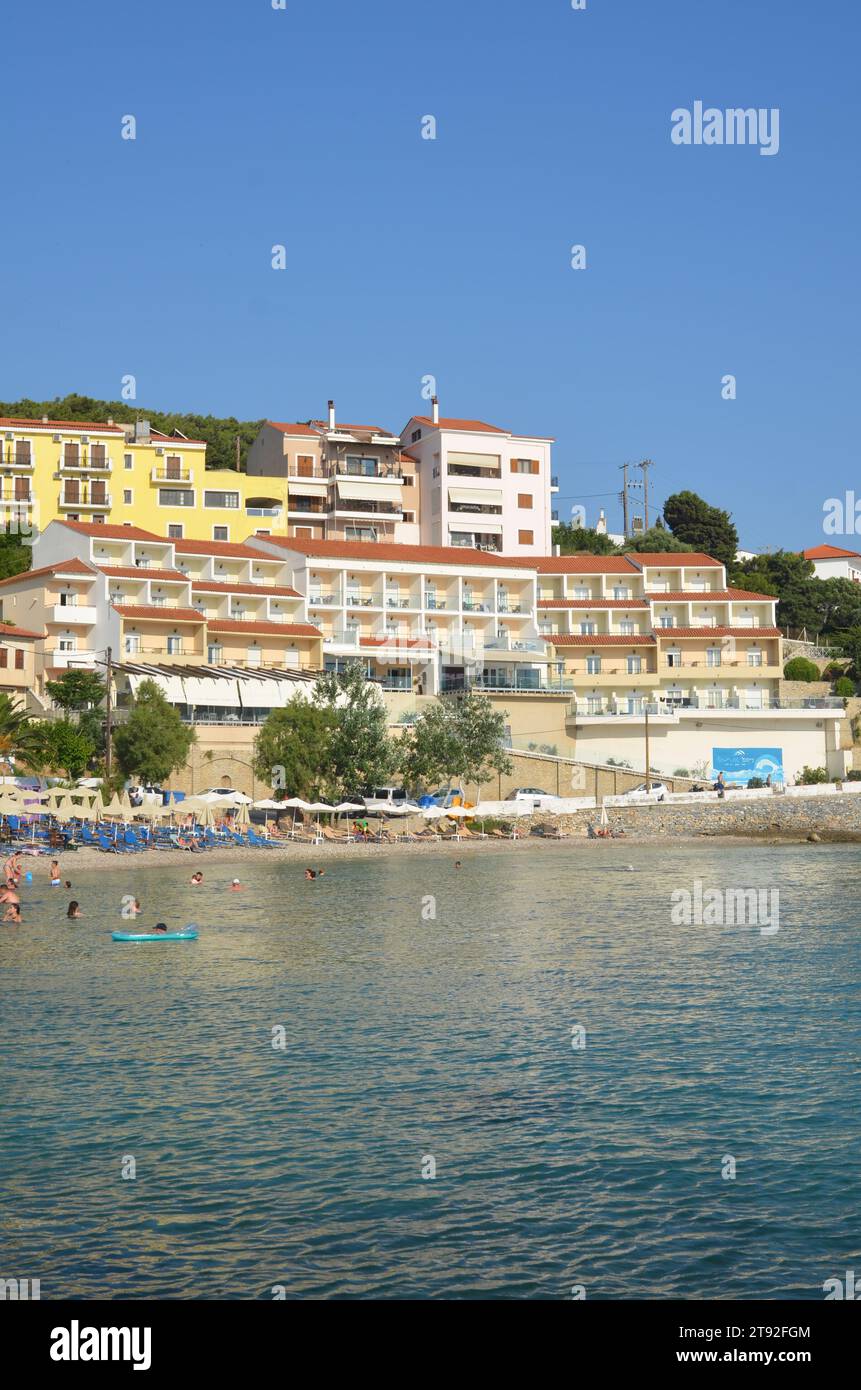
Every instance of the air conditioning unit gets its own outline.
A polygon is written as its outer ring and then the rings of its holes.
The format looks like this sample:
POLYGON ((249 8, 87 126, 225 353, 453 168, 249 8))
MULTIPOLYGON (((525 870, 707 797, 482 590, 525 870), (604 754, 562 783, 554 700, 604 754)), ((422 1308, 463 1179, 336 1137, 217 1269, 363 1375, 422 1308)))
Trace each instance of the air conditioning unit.
POLYGON ((90 440, 88 436, 81 436, 80 443, 86 445, 90 444, 90 440))
POLYGON ((165 451, 164 448, 156 448, 155 452, 156 456, 160 457, 164 456, 165 451))
POLYGON ((6 441, 14 441, 14 434, 11 432, 6 432, 5 437, 6 441))
POLYGON ((53 443, 62 443, 62 436, 59 434, 53 434, 53 443))

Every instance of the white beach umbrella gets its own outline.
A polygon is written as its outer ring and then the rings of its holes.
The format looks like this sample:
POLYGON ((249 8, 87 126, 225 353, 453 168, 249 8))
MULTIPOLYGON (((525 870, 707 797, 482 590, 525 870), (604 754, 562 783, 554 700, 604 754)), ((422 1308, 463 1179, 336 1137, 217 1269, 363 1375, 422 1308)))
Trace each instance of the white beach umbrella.
POLYGON ((447 814, 442 808, 436 805, 432 805, 424 808, 421 813, 424 819, 429 820, 436 820, 447 814))
POLYGON ((308 811, 312 809, 312 804, 299 797, 294 797, 283 800, 280 804, 285 809, 289 808, 293 810, 293 816, 291 830, 295 829, 296 811, 299 810, 308 811))
POLYGON ((351 812, 366 811, 365 803, 352 803, 348 801, 344 801, 334 807, 335 812, 341 814, 351 812))
POLYGON ((321 813, 333 813, 335 809, 334 806, 321 802, 310 803, 309 810, 317 813, 317 827, 319 833, 319 818, 321 813))

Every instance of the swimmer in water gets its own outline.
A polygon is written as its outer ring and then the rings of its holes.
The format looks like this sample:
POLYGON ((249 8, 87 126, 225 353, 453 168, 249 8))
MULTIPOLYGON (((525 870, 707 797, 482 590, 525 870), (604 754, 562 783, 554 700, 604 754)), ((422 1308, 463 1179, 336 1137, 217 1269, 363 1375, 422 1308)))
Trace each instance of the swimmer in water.
POLYGON ((70 880, 65 880, 63 886, 67 890, 71 890, 72 885, 70 880))
POLYGON ((4 922, 18 924, 22 922, 20 903, 7 900, 8 904, 3 919, 4 922))
POLYGON ((167 933, 167 925, 164 923, 157 923, 154 928, 154 933, 167 933))
POLYGON ((67 913, 67 919, 73 919, 80 918, 82 915, 79 904, 76 900, 71 900, 68 906, 67 913))
POLYGON ((234 878, 230 886, 230 891, 239 891, 243 888, 238 878, 234 878))
POLYGON ((190 882, 192 885, 197 886, 203 882, 203 872, 198 871, 192 875, 190 882))
POLYGON ((326 870, 316 870, 309 868, 305 868, 304 875, 306 880, 313 880, 324 875, 326 870))

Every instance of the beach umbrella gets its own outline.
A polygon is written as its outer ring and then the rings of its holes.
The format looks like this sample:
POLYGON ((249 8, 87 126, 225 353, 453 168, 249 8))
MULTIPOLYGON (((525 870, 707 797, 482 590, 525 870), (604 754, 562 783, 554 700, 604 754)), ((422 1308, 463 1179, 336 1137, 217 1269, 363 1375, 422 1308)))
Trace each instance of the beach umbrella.
POLYGON ((102 814, 105 816, 122 816, 123 810, 119 795, 115 792, 107 805, 104 809, 102 814))
POLYGON ((291 830, 295 829, 296 810, 301 810, 305 811, 313 809, 310 803, 299 797, 294 797, 283 800, 280 805, 285 809, 289 808, 293 810, 293 814, 291 830))
POLYGON ((274 810, 279 810, 283 807, 284 803, 270 798, 263 798, 253 802, 253 809, 274 810))
POLYGON ((334 807, 326 803, 320 802, 310 803, 308 809, 317 814, 317 828, 319 834, 319 818, 321 813, 330 813, 334 812, 334 807))
POLYGON ((133 811, 128 791, 124 790, 121 797, 121 808, 124 819, 131 819, 133 811))
POLYGON ((425 820, 435 820, 439 819, 446 814, 444 809, 434 804, 423 809, 421 813, 425 820))
POLYGON ((250 823, 250 818, 247 801, 241 801, 238 805, 234 820, 235 824, 242 826, 248 826, 250 823))
POLYGON ((335 812, 340 814, 357 811, 366 811, 365 803, 353 803, 345 801, 338 804, 333 808, 335 812))

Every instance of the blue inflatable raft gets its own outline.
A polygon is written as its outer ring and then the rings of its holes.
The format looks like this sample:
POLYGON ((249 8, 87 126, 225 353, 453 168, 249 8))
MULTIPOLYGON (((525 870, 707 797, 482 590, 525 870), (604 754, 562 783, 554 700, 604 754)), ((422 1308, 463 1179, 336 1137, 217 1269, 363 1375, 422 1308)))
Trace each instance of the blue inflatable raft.
POLYGON ((194 940, 198 939, 198 929, 194 926, 190 926, 183 930, 172 932, 146 933, 122 932, 118 931, 112 932, 112 940, 118 942, 145 942, 166 941, 170 942, 194 940))

